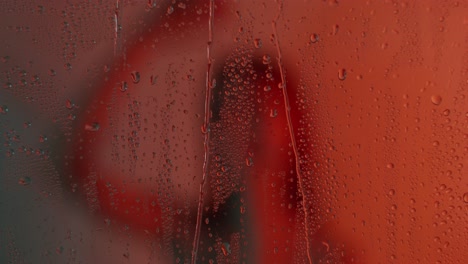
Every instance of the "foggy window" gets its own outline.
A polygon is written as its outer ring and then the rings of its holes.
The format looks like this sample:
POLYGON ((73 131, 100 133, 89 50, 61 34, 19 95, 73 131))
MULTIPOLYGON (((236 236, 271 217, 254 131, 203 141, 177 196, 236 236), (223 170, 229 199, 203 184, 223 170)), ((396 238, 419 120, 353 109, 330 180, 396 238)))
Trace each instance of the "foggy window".
POLYGON ((467 173, 468 3, 464 1, 293 1, 155 0, 45 1, 5 0, 0 3, 0 234, 0 263, 415 263, 464 263, 468 257, 468 182, 467 173))

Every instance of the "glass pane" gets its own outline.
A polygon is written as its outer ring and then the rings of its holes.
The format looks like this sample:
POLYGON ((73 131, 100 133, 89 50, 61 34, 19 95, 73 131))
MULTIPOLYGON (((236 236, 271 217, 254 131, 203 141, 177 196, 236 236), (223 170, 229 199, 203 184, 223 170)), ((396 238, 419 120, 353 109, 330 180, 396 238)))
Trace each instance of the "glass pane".
POLYGON ((142 1, 114 0, 86 1, 4 1, 0 5, 0 131, 4 142, 0 147, 0 263, 442 263, 463 263, 467 257, 468 193, 466 136, 468 69, 468 4, 463 1, 229 1, 200 0, 142 1))

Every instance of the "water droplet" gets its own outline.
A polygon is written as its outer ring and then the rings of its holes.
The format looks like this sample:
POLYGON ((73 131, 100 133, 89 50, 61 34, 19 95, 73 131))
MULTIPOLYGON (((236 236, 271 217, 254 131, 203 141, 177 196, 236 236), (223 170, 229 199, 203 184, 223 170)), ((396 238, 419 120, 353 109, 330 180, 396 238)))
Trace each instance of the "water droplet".
POLYGON ((265 55, 261 58, 263 59, 263 64, 267 65, 265 64, 270 64, 271 62, 271 57, 269 55, 265 55))
POLYGON ((463 201, 466 203, 468 203, 468 192, 467 192, 465 193, 464 193, 463 197, 463 201))
POLYGON ((74 107, 74 103, 70 102, 72 101, 68 99, 66 101, 66 108, 68 109, 72 109, 74 107))
POLYGON ((208 128, 204 125, 202 125, 201 128, 201 132, 204 134, 208 133, 210 130, 209 126, 208 128))
POLYGON ((70 63, 66 63, 64 66, 65 69, 67 70, 71 70, 72 69, 72 65, 70 63))
POLYGON ((253 166, 254 162, 253 164, 253 160, 252 157, 248 157, 247 159, 246 157, 246 165, 249 167, 253 166))
POLYGON ((48 140, 48 138, 46 136, 42 135, 40 135, 39 138, 39 142, 43 143, 44 142, 48 140))
POLYGON ((100 126, 100 124, 96 122, 90 124, 86 124, 85 126, 85 130, 88 131, 94 132, 99 130, 100 126))
POLYGON ((344 81, 346 79, 347 73, 346 69, 340 69, 338 72, 338 76, 339 80, 344 81))
POLYGON ((140 82, 140 73, 137 71, 133 71, 131 74, 132 80, 134 84, 136 84, 140 82))
POLYGON ((18 184, 25 186, 29 185, 29 183, 30 185, 32 181, 30 177, 23 177, 19 179, 18 184))
POLYGON ((320 242, 323 244, 321 245, 324 245, 326 249, 326 252, 329 252, 330 251, 330 247, 329 243, 328 243, 325 241, 320 242))
POLYGON ((50 69, 48 74, 50 75, 48 76, 56 76, 56 71, 54 69, 50 69))
POLYGON ((5 63, 9 61, 10 57, 8 56, 3 56, 1 59, 2 62, 5 63))
POLYGON ((311 43, 317 43, 319 40, 319 35, 315 33, 313 33, 312 35, 311 33, 310 39, 311 43))
POLYGON ((56 248, 56 253, 58 254, 62 254, 64 250, 64 247, 62 246, 56 248))
POLYGON ((255 39, 254 42, 254 44, 257 49, 262 47, 262 43, 261 39, 255 39))
POLYGON ((240 206, 240 212, 241 214, 245 214, 246 210, 245 206, 240 206))
POLYGON ((169 6, 167 10, 167 14, 169 14, 169 15, 173 13, 174 11, 174 10, 173 6, 169 6))
POLYGON ((148 0, 147 7, 150 9, 154 8, 155 6, 156 8, 156 0, 148 0))
POLYGON ((386 167, 389 169, 392 169, 396 166, 392 163, 388 163, 386 167))
POLYGON ((8 149, 10 150, 6 151, 6 157, 12 157, 15 153, 16 152, 12 149, 8 149))
POLYGON ((442 97, 439 95, 433 95, 431 98, 432 103, 435 105, 440 105, 442 101, 442 97))
POLYGON ((271 90, 271 86, 267 85, 265 86, 264 87, 264 91, 267 92, 271 90))
POLYGON ((41 78, 37 75, 33 75, 31 78, 31 81, 34 82, 38 82, 40 79, 41 78))
POLYGON ((332 34, 335 35, 339 32, 339 25, 335 24, 333 27, 333 31, 332 34))
POLYGON ((128 87, 128 86, 127 82, 123 81, 122 83, 121 81, 120 87, 120 91, 124 92, 127 91, 128 87))
POLYGON ((7 106, 6 105, 2 105, 1 107, 0 105, 0 114, 7 114, 9 110, 7 106))
POLYGON ((155 85, 157 81, 158 77, 158 76, 151 75, 150 79, 150 83, 151 85, 155 85))
POLYGON ((19 77, 23 77, 27 76, 27 71, 23 70, 22 70, 18 73, 19 77))
POLYGON ((270 117, 276 117, 278 115, 278 111, 275 109, 271 109, 270 112, 270 117))
POLYGON ((226 242, 225 242, 221 245, 221 249, 222 251, 224 256, 226 256, 230 254, 231 253, 230 244, 226 242))

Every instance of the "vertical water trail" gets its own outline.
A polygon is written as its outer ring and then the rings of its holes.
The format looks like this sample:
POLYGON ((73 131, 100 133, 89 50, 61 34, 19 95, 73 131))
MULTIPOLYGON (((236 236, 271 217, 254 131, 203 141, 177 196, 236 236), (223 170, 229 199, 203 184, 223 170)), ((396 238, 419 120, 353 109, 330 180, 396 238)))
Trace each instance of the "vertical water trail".
POLYGON ((114 29, 114 57, 116 56, 119 51, 120 53, 120 25, 121 13, 121 9, 120 0, 116 0, 116 4, 114 14, 114 24, 115 22, 114 29))
POLYGON ((287 120, 291 143, 293 150, 295 158, 295 166, 298 179, 299 186, 299 190, 301 195, 303 207, 304 218, 306 247, 307 256, 309 264, 313 264, 310 252, 310 243, 308 237, 309 233, 308 212, 306 204, 306 200, 303 183, 303 176, 301 171, 299 159, 300 159, 291 118, 291 109, 287 91, 287 87, 281 52, 276 25, 283 8, 283 2, 280 2, 279 7, 278 13, 275 18, 272 22, 272 27, 274 35, 275 43, 277 50, 277 59, 281 77, 283 97, 284 101, 286 118, 287 120))
POLYGON ((198 204, 197 217, 195 232, 193 243, 191 263, 194 264, 196 263, 199 244, 201 229, 202 215, 203 211, 204 195, 204 190, 206 181, 208 176, 209 156, 210 128, 210 116, 211 108, 210 104, 211 100, 212 78, 212 59, 211 55, 213 36, 214 8, 214 0, 209 0, 209 17, 208 26, 207 57, 206 87, 205 108, 204 125, 203 123, 202 131, 204 134, 204 156, 203 171, 202 180, 200 184, 200 191, 198 204))

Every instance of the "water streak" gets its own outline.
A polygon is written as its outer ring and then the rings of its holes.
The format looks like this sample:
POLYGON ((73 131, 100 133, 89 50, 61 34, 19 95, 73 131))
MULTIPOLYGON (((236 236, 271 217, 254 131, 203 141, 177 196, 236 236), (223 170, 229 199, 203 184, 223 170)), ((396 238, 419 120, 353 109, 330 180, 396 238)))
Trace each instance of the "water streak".
POLYGON ((212 48, 213 34, 214 12, 214 0, 210 0, 209 9, 208 33, 207 50, 207 60, 206 83, 205 112, 204 123, 201 131, 205 134, 204 141, 204 156, 203 171, 202 180, 200 184, 200 190, 198 206, 197 217, 195 232, 193 244, 191 263, 194 264, 196 263, 199 244, 201 229, 202 216, 203 212, 204 196, 204 190, 206 181, 208 176, 209 156, 210 128, 211 97, 212 81, 212 59, 211 54, 212 48))
POLYGON ((276 25, 283 8, 283 2, 281 2, 278 7, 279 9, 277 14, 275 18, 272 22, 272 27, 274 35, 275 45, 277 49, 277 59, 281 77, 283 97, 284 101, 286 117, 287 120, 291 143, 293 150, 295 158, 295 163, 296 171, 298 179, 299 187, 299 191, 301 194, 303 209, 304 216, 305 234, 306 245, 307 249, 306 251, 309 264, 313 264, 312 258, 310 254, 310 244, 308 236, 309 234, 309 225, 308 218, 307 201, 304 190, 303 181, 303 177, 302 172, 300 166, 298 149, 295 136, 291 118, 291 109, 287 91, 287 86, 281 52, 276 25))

